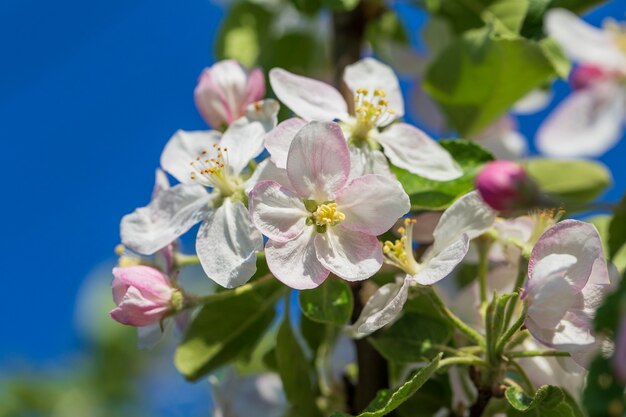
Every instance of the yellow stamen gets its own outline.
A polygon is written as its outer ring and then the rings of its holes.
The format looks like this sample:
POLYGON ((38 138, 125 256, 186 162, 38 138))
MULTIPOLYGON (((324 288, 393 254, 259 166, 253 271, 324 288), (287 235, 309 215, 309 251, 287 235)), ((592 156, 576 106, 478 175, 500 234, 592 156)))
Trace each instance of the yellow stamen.
POLYGON ((316 210, 313 214, 314 222, 319 226, 333 226, 345 220, 345 216, 342 212, 337 209, 337 203, 326 203, 318 206, 316 210))
POLYGON ((388 263, 394 265, 410 275, 415 275, 419 267, 413 256, 412 247, 412 228, 416 221, 415 219, 406 218, 404 221, 404 227, 400 227, 398 231, 401 236, 394 241, 385 241, 382 245, 382 249, 388 263))

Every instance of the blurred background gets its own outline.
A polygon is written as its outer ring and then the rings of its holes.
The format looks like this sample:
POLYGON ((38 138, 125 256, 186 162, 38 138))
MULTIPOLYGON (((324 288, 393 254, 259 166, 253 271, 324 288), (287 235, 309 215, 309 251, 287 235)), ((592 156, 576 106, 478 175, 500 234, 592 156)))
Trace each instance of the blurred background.
MULTIPOLYGON (((3 332, 0 338, 0 416, 43 415, 66 416, 202 416, 210 415, 209 383, 187 384, 171 364, 172 345, 165 344, 151 351, 136 351, 134 329, 123 328, 109 320, 111 268, 116 260, 113 250, 119 242, 119 220, 123 215, 148 202, 162 147, 176 129, 207 129, 193 103, 193 90, 201 70, 214 62, 213 45, 228 5, 202 0, 171 1, 161 0, 132 0, 82 1, 3 0, 0 4, 0 118, 1 134, 0 169, 5 182, 0 213, 3 223, 0 244, 3 332)), ((601 199, 616 202, 626 189, 625 140, 600 159, 614 172, 614 185, 601 199)), ((529 141, 531 155, 534 151, 533 139, 540 122, 570 90, 565 82, 557 82, 552 104, 535 115, 518 117, 520 131, 529 141)), ((392 3, 400 14, 413 45, 423 50, 419 30, 427 15, 403 2, 392 3)), ((607 17, 626 19, 626 1, 619 0, 598 7, 584 17, 597 26, 607 17)), ((412 93, 414 82, 408 77, 402 84, 408 95, 412 93)), ((314 23, 328 31, 330 15, 314 23)))

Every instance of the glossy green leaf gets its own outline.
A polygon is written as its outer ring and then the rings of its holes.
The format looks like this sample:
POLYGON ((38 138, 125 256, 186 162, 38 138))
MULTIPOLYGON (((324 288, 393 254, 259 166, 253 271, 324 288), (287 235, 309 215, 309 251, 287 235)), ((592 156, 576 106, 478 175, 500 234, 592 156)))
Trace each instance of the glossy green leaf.
POLYGON ((276 354, 276 362, 286 396, 292 407, 292 414, 304 417, 322 417, 315 403, 316 394, 313 390, 313 385, 311 379, 311 371, 305 355, 294 334, 288 317, 285 317, 277 335, 276 354))
POLYGON ((458 140, 444 140, 439 143, 448 151, 461 167, 464 174, 460 178, 450 181, 435 181, 424 178, 392 165, 392 170, 411 199, 412 210, 420 209, 437 210, 445 209, 458 197, 474 189, 474 180, 481 167, 487 162, 493 160, 493 156, 479 145, 470 141, 457 139, 458 140))
POLYGON ((614 259, 626 242, 626 194, 614 210, 614 215, 609 225, 608 234, 608 255, 610 259, 614 259))
POLYGON ((612 177, 610 172, 604 165, 599 162, 587 160, 558 160, 538 158, 527 161, 525 165, 528 172, 538 183, 543 191, 554 195, 568 202, 588 202, 599 196, 612 182, 612 177))
POLYGON ((507 413, 508 417, 528 416, 539 417, 585 417, 574 399, 564 389, 554 386, 544 385, 538 389, 533 397, 529 397, 525 394, 514 387, 509 387, 505 392, 505 397, 511 407, 507 413))
POLYGON ((449 123, 465 136, 478 133, 496 119, 506 113, 512 105, 531 91, 549 82, 556 74, 556 70, 540 45, 524 38, 510 37, 494 37, 493 32, 486 28, 466 32, 437 55, 428 67, 423 83, 423 88, 437 101, 447 117, 449 123))
POLYGON ((397 409, 396 413, 401 417, 433 417, 442 408, 451 408, 453 397, 449 379, 447 374, 441 375, 435 375, 424 384, 415 394, 411 396, 397 409))
POLYGON ((302 313, 310 319, 318 322, 331 324, 340 326, 346 323, 352 314, 353 304, 353 297, 352 292, 348 284, 344 280, 331 278, 326 280, 323 284, 316 288, 309 290, 300 291, 299 296, 299 301, 302 313))
POLYGON ((196 380, 211 371, 229 362, 243 354, 251 352, 258 342, 274 318, 274 304, 283 292, 285 287, 277 280, 271 279, 260 283, 255 289, 241 292, 234 290, 216 295, 215 301, 211 301, 204 305, 192 322, 183 340, 176 350, 175 357, 175 364, 178 370, 189 380, 196 380))
POLYGON ((369 339, 370 343, 390 362, 403 363, 419 362, 432 355, 437 351, 434 345, 445 345, 451 338, 453 330, 448 321, 412 312, 407 312, 396 322, 369 339))

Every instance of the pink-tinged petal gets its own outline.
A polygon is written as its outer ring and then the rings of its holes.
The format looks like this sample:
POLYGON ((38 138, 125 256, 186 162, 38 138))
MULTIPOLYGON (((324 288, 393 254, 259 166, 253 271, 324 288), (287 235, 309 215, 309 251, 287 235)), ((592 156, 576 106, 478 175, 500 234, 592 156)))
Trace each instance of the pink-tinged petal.
POLYGON ((133 212, 123 217, 120 226, 121 242, 135 252, 145 255, 150 255, 170 244, 187 231, 194 225, 202 220, 206 213, 211 210, 211 204, 215 196, 208 193, 203 186, 181 184, 159 193, 147 206, 137 209, 133 212))
POLYGON ((233 288, 244 284, 256 273, 256 253, 263 250, 263 242, 261 234, 256 230, 250 221, 248 211, 241 202, 234 202, 228 197, 219 208, 209 214, 199 229, 196 241, 196 251, 204 271, 209 278, 226 288, 233 288))
POLYGON ((383 145, 385 154, 393 164, 423 177, 439 181, 446 181, 458 178, 463 175, 463 171, 446 150, 424 132, 410 125, 403 123, 396 123, 383 131, 378 138, 379 142, 383 145))
POLYGON ((330 273, 318 260, 316 256, 314 242, 315 232, 313 227, 307 227, 298 237, 287 242, 278 242, 271 240, 266 244, 265 251, 268 266, 273 275, 286 285, 292 288, 300 290, 315 288, 323 283, 330 273))
POLYGON ((333 227, 329 227, 326 233, 318 234, 315 238, 315 250, 320 263, 336 275, 348 281, 358 281, 366 279, 372 276, 381 268, 383 261, 382 249, 377 239, 373 236, 358 232, 353 232, 338 225, 333 227))
POLYGON ((268 158, 267 158, 258 164, 253 173, 245 182, 243 186, 244 190, 249 193, 257 183, 264 181, 272 181, 276 182, 282 186, 287 188, 291 188, 291 184, 288 177, 285 169, 280 169, 268 158))
POLYGON ((429 256, 423 264, 422 269, 413 277, 418 284, 425 285, 431 285, 448 276, 453 270, 464 258, 469 248, 469 240, 467 234, 463 234, 460 238, 447 246, 437 253, 431 252, 432 256, 429 256))
MULTIPOLYGON (((262 99, 265 95, 266 90, 265 87, 265 81, 263 71, 258 68, 254 68, 249 74, 247 83, 246 87, 245 98, 245 103, 253 103, 262 99)), ((246 110, 245 106, 240 110, 244 111, 246 110)))
POLYGON ((262 152, 265 135, 276 126, 279 106, 275 100, 267 99, 250 105, 246 114, 232 123, 223 135, 220 144, 222 148, 228 150, 228 163, 234 174, 239 174, 247 167, 250 161, 256 157, 262 152))
POLYGON ((620 140, 623 130, 623 122, 626 111, 626 90, 617 84, 610 82, 600 82, 586 89, 575 91, 562 102, 547 119, 540 128, 537 134, 537 146, 541 152, 550 156, 567 158, 578 157, 598 157, 614 146, 620 140))
POLYGON ((372 174, 388 176, 394 178, 396 177, 391 171, 387 160, 383 153, 378 150, 374 150, 367 148, 362 148, 350 147, 350 168, 349 179, 355 179, 362 176, 372 174))
POLYGON ((589 280, 595 261, 599 258, 603 258, 602 244, 596 228, 591 224, 575 220, 565 220, 558 223, 549 229, 542 235, 533 249, 529 261, 529 284, 534 280, 544 281, 547 277, 546 269, 539 269, 535 271, 536 266, 545 258, 554 254, 568 255, 577 261, 566 265, 565 277, 579 292, 583 289, 589 280))
POLYGON ((118 307, 114 309, 110 312, 110 316, 115 320, 122 324, 133 326, 145 326, 160 321, 166 315, 170 308, 166 305, 156 304, 142 299, 141 295, 137 289, 130 287, 124 298, 118 307))
POLYGON ((295 239, 302 233, 305 228, 306 218, 310 216, 303 203, 294 192, 273 181, 261 181, 251 191, 249 195, 249 204, 250 214, 252 221, 259 231, 265 235, 271 240, 278 242, 286 242, 295 239))
POLYGON ((344 136, 338 124, 330 122, 311 122, 302 128, 295 137, 290 148, 287 163, 287 173, 294 189, 301 197, 314 199, 320 202, 333 199, 334 193, 345 185, 350 171, 350 154, 344 136))
MULTIPOLYGON (((203 151, 209 151, 213 149, 213 146, 219 144, 221 133, 217 131, 188 131, 178 130, 167 143, 161 155, 161 167, 180 182, 186 184, 196 184, 201 180, 202 176, 198 175, 199 180, 193 180, 190 175, 196 171, 190 164, 198 158, 203 156, 203 151)), ((209 185, 207 182, 202 185, 209 185)))
POLYGON ((368 335, 394 321, 401 313, 408 296, 411 280, 407 278, 401 283, 390 283, 381 287, 369 298, 358 319, 351 325, 346 327, 344 331, 348 336, 355 339, 359 339, 368 335))
POLYGON ((354 180, 336 194, 336 201, 338 208, 346 216, 341 225, 347 229, 377 236, 389 230, 399 218, 410 210, 410 200, 400 183, 394 178, 378 175, 367 175, 354 180))
POLYGON ((553 37, 571 58, 575 61, 595 64, 609 70, 626 70, 626 56, 617 46, 611 33, 589 25, 573 13, 564 9, 552 9, 547 12, 544 19, 546 32, 553 37))
POLYGON ((274 92, 280 101, 288 107, 298 116, 308 121, 316 120, 321 121, 345 120, 348 116, 348 107, 341 93, 331 86, 323 82, 294 74, 280 68, 273 68, 269 74, 270 83, 274 92))
MULTIPOLYGON (((153 294, 156 298, 164 294, 168 295, 171 289, 171 285, 168 277, 157 269, 142 265, 136 266, 120 267, 113 268, 114 279, 112 285, 115 294, 116 287, 121 286, 130 286, 137 287, 143 293, 153 294)), ((118 302, 114 293, 114 301, 118 302)))
POLYGON ((460 238, 463 234, 467 234, 470 240, 480 235, 490 228, 494 224, 497 214, 482 199, 476 190, 466 194, 454 202, 442 215, 437 226, 433 232, 434 242, 433 252, 437 253, 444 249, 460 238))
POLYGON ((269 132, 265 137, 265 146, 270 154, 272 161, 280 168, 285 169, 287 164, 287 156, 292 142, 298 132, 307 123, 302 119, 297 117, 288 119, 281 123, 269 132))
POLYGON ((345 83, 351 89, 354 94, 358 88, 366 88, 370 93, 376 90, 384 90, 386 93, 386 98, 389 104, 389 108, 393 110, 396 118, 401 118, 404 114, 404 102, 398 80, 392 68, 375 59, 368 57, 346 67, 343 78, 345 83))

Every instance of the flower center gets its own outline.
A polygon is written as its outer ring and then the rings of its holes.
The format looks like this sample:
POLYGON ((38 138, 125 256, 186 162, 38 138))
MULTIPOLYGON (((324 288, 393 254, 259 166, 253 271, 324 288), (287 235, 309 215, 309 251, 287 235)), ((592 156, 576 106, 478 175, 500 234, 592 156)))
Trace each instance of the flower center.
POLYGON ((358 139, 365 140, 370 130, 380 125, 389 123, 394 117, 394 111, 388 107, 388 102, 386 99, 386 93, 384 89, 376 89, 372 91, 364 88, 357 88, 355 98, 355 115, 357 122, 352 133, 353 139, 358 139))
POLYGON ((345 216, 342 212, 337 209, 337 203, 329 203, 327 204, 323 204, 318 206, 316 210, 313 214, 314 222, 319 226, 333 226, 345 220, 345 216))
POLYGON ((237 192, 239 189, 240 182, 238 178, 230 173, 230 168, 228 162, 228 149, 214 144, 212 150, 202 150, 195 160, 190 162, 191 169, 190 178, 206 186, 216 188, 225 196, 229 196, 237 192))
POLYGON ((412 235, 413 224, 415 224, 416 220, 407 218, 404 221, 404 227, 399 227, 400 238, 394 241, 386 241, 382 244, 383 254, 385 255, 387 263, 391 264, 401 269, 409 275, 416 275, 419 269, 419 265, 415 260, 413 256, 412 235))

